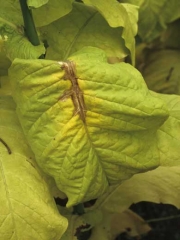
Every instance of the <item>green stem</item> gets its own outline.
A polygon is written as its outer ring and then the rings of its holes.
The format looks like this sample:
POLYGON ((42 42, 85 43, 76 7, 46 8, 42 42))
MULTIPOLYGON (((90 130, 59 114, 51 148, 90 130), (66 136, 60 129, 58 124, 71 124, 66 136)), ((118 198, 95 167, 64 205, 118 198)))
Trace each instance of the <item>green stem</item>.
POLYGON ((27 0, 19 0, 21 7, 22 14, 23 16, 25 31, 26 35, 31 43, 35 46, 41 45, 40 44, 40 43, 35 26, 31 10, 28 8, 27 4, 27 0))
POLYGON ((84 212, 84 207, 83 203, 81 203, 79 204, 74 206, 73 209, 73 214, 82 215, 86 212, 84 212))

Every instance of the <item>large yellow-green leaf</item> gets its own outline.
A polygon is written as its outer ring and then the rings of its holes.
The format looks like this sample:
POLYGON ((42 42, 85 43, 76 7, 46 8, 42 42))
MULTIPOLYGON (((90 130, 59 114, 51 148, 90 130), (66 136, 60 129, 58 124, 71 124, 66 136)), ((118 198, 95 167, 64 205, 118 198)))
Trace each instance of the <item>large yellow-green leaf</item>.
POLYGON ((72 9, 72 4, 73 0, 50 0, 46 3, 48 4, 43 4, 42 6, 32 10, 36 26, 39 27, 47 25, 56 20, 64 16, 69 13, 72 9))
POLYGON ((130 50, 133 63, 134 63, 135 45, 134 36, 136 35, 137 31, 138 10, 136 6, 128 4, 122 4, 115 0, 86 0, 83 2, 90 4, 96 8, 104 17, 111 27, 115 28, 119 27, 123 27, 123 29, 122 36, 125 42, 126 47, 130 50))
POLYGON ((78 84, 84 97, 85 109, 79 112, 68 93, 72 86, 70 79, 67 79, 67 74, 63 67, 65 63, 46 60, 26 60, 16 59, 13 63, 9 72, 13 90, 13 94, 17 107, 17 112, 26 136, 39 164, 43 170, 55 178, 57 184, 60 190, 66 193, 69 199, 68 206, 100 196, 106 189, 109 185, 119 183, 124 180, 139 172, 143 172, 155 168, 159 165, 159 152, 155 139, 157 130, 164 122, 168 116, 167 108, 163 101, 157 97, 152 95, 148 89, 140 73, 130 65, 125 63, 112 64, 108 64, 105 53, 99 49, 90 47, 82 49, 69 59, 75 63, 78 84), (84 121, 82 115, 86 116, 84 121), (64 94, 68 96, 62 98, 64 94))
POLYGON ((111 28, 99 12, 92 8, 77 3, 73 5, 73 10, 66 16, 54 22, 49 25, 42 28, 41 29, 42 38, 48 42, 49 47, 47 48, 46 59, 57 60, 66 60, 70 55, 83 47, 88 46, 92 46, 97 47, 102 49, 106 52, 108 57, 116 57, 121 59, 128 55, 129 53, 128 49, 125 46, 123 38, 121 36, 122 32, 122 28, 111 28))
POLYGON ((59 240, 67 227, 67 220, 59 214, 44 177, 34 161, 34 155, 27 145, 15 112, 15 104, 10 96, 0 97, 0 175, 0 187, 1 191, 0 204, 0 239, 7 240, 31 239, 36 240, 59 240))

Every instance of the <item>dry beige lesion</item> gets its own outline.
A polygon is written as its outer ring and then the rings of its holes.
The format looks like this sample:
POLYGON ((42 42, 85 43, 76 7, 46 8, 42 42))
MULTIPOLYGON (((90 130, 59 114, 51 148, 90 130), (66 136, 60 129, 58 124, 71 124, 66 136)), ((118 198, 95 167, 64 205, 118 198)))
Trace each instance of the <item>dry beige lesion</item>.
POLYGON ((67 90, 60 98, 59 100, 61 101, 65 101, 68 97, 71 97, 72 100, 74 105, 75 110, 73 115, 79 114, 80 117, 83 122, 85 123, 86 115, 86 110, 84 100, 83 93, 80 88, 78 84, 78 79, 75 73, 75 65, 72 61, 68 61, 66 62, 62 62, 61 68, 65 70, 65 74, 64 78, 71 81, 72 86, 71 89, 67 90))

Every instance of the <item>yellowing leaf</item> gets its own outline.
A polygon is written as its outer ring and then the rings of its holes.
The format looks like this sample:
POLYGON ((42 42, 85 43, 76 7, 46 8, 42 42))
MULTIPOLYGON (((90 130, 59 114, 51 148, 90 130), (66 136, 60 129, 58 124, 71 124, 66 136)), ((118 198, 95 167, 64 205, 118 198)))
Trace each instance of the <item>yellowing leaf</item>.
POLYGON ((75 52, 86 46, 90 46, 97 47, 104 50, 108 57, 116 57, 122 59, 130 53, 125 46, 123 38, 121 36, 122 32, 122 28, 111 28, 102 16, 94 9, 77 3, 73 5, 73 10, 69 14, 62 18, 54 22, 47 26, 40 28, 43 40, 47 40, 49 46, 46 55, 46 59, 61 60, 65 60, 71 55, 75 52))
POLYGON ((167 95, 152 93, 153 95, 158 96, 166 102, 168 107, 170 116, 162 126, 158 129, 157 134, 155 140, 159 150, 160 164, 161 166, 153 170, 148 172, 135 175, 118 186, 111 187, 104 195, 97 200, 95 207, 103 209, 110 212, 118 212, 120 213, 127 209, 132 203, 136 203, 142 201, 147 201, 159 203, 166 203, 175 205, 178 208, 180 208, 180 204, 179 200, 180 196, 180 136, 180 96, 172 95, 167 95))
POLYGON ((11 66, 10 75, 14 98, 17 105, 17 112, 25 134, 39 164, 43 170, 54 178, 60 190, 68 196, 68 207, 78 203, 99 197, 105 191, 109 185, 119 183, 136 173, 143 172, 156 168, 159 164, 159 151, 155 140, 157 130, 164 122, 168 116, 167 108, 162 100, 150 93, 140 73, 130 65, 125 63, 109 64, 103 51, 90 47, 82 50, 70 58, 74 63, 77 70, 70 69, 70 75, 68 71, 72 64, 45 60, 24 60, 16 59, 11 66), (72 80, 73 73, 77 76, 72 80))
POLYGON ((46 182, 43 175, 34 162, 34 156, 27 144, 15 113, 15 104, 10 96, 5 96, 0 98, 0 176, 0 186, 1 190, 0 205, 0 239, 7 240, 13 239, 14 240, 22 239, 45 240, 59 240, 67 227, 67 220, 59 214, 46 182))

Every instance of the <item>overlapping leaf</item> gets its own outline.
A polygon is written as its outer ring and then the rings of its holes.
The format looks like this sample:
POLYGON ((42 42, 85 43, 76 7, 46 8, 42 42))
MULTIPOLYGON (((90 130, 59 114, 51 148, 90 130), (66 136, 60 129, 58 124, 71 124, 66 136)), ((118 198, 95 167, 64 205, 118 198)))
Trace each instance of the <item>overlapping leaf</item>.
POLYGON ((59 214, 43 175, 34 161, 34 155, 27 145, 15 112, 15 104, 10 96, 0 97, 0 175, 0 186, 1 190, 0 207, 0 239, 7 240, 13 239, 16 240, 22 239, 45 240, 59 240, 67 227, 67 220, 59 214))
POLYGON ((122 32, 122 28, 111 28, 102 16, 95 9, 76 3, 73 8, 73 9, 68 15, 49 25, 42 28, 41 29, 42 38, 48 42, 49 46, 47 50, 46 59, 57 60, 66 60, 70 55, 83 47, 88 46, 92 46, 97 47, 102 49, 106 52, 108 57, 116 57, 122 59, 130 53, 125 46, 124 41, 121 36, 122 32))
POLYGON ((160 32, 166 28, 167 23, 169 23, 179 18, 180 16, 180 1, 178 0, 170 0, 172 1, 164 0, 158 0, 160 1, 152 0, 147 1, 145 0, 136 0, 138 1, 130 0, 126 0, 122 2, 126 2, 134 4, 139 6, 139 31, 138 29, 139 34, 143 40, 149 42, 159 36, 160 32))
POLYGON ((66 193, 69 199, 68 206, 71 206, 80 202, 98 197, 104 192, 109 185, 121 182, 136 173, 146 171, 154 168, 159 165, 159 153, 155 140, 157 130, 169 116, 164 102, 149 92, 140 73, 130 65, 125 63, 115 64, 108 64, 104 52, 95 48, 90 47, 82 50, 70 58, 76 65, 76 72, 79 86, 84 96, 86 120, 84 124, 79 115, 75 110, 72 99, 69 96, 62 101, 61 98, 67 90, 71 89, 71 80, 65 80, 65 70, 61 69, 62 63, 45 60, 15 60, 10 71, 10 76, 15 100, 17 104, 17 112, 26 136, 39 164, 47 173, 54 177, 60 190, 66 193))

